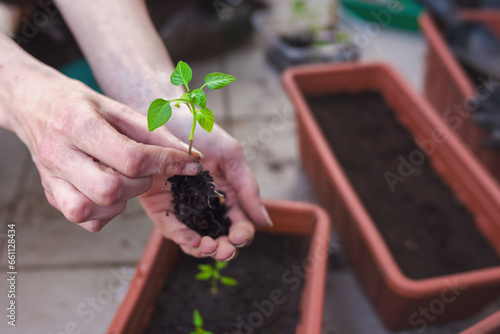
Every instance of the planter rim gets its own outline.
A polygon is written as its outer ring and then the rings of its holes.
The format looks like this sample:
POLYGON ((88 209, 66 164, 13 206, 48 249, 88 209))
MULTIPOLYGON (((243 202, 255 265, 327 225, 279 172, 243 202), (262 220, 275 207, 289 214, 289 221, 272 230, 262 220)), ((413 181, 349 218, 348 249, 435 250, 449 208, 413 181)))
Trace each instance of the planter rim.
POLYGON ((485 286, 500 281, 500 267, 489 268, 417 280, 409 278, 403 274, 374 223, 331 150, 329 145, 311 111, 295 79, 307 75, 326 75, 330 73, 347 72, 354 70, 379 70, 388 73, 398 84, 419 106, 422 111, 435 127, 441 129, 448 143, 464 157, 464 164, 476 173, 470 175, 475 179, 477 184, 484 185, 483 190, 498 200, 498 204, 500 208, 500 190, 496 185, 494 180, 482 167, 478 161, 446 124, 445 128, 439 117, 427 101, 408 86, 397 72, 387 64, 375 62, 370 63, 326 64, 302 65, 287 69, 283 74, 282 79, 285 87, 297 108, 296 112, 301 114, 305 126, 313 133, 319 134, 319 139, 318 145, 325 154, 320 157, 327 166, 332 166, 328 172, 343 190, 345 195, 354 201, 346 201, 355 219, 353 220, 364 227, 359 229, 375 259, 376 265, 383 274, 388 285, 401 294, 410 297, 420 297, 424 294, 432 295, 442 290, 443 281, 454 281, 458 279, 461 284, 467 285, 481 277, 485 286))
MULTIPOLYGON (((447 69, 457 81, 457 84, 460 88, 465 93, 468 98, 472 98, 475 94, 474 87, 469 79, 464 72, 461 66, 449 47, 447 47, 447 43, 444 39, 441 34, 430 33, 430 31, 434 31, 438 29, 431 16, 428 12, 425 12, 419 16, 419 22, 423 33, 428 41, 437 52, 443 57, 444 65, 447 69)), ((470 13, 474 11, 463 11, 461 17, 473 19, 474 15, 470 13)))
POLYGON ((500 312, 497 312, 479 322, 473 326, 459 333, 461 334, 492 334, 497 333, 500 329, 500 312))
MULTIPOLYGON (((307 270, 305 283, 303 287, 300 308, 302 321, 297 325, 296 333, 309 334, 320 334, 321 330, 324 304, 324 291, 325 287, 328 256, 330 229, 330 218, 327 212, 316 204, 290 201, 264 199, 263 203, 270 212, 275 211, 301 213, 305 213, 314 219, 314 223, 308 222, 315 227, 311 233, 307 233, 311 238, 307 259, 312 259, 313 264, 310 270, 307 270), (307 294, 309 296, 307 300, 303 297, 307 294), (314 244, 316 248, 312 249, 314 244)), ((168 248, 168 252, 179 251, 179 246, 164 238, 159 229, 155 227, 152 232, 130 285, 128 291, 107 331, 108 334, 119 334, 127 332, 127 324, 133 316, 136 308, 140 303, 155 268, 154 265, 158 260, 160 253, 165 254, 164 248, 168 248)), ((258 232, 281 233, 286 223, 281 228, 255 227, 258 232)))

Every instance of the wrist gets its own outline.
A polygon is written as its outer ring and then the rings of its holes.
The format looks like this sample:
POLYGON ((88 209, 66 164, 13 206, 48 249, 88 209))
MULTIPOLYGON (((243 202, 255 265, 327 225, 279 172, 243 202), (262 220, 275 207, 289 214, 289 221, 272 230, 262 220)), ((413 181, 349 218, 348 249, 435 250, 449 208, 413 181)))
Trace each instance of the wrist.
POLYGON ((15 133, 21 140, 25 142, 24 128, 30 117, 30 113, 36 113, 41 107, 38 103, 44 99, 43 90, 39 89, 40 85, 52 81, 58 72, 40 62, 32 57, 23 50, 7 36, 0 34, 0 126, 15 133))

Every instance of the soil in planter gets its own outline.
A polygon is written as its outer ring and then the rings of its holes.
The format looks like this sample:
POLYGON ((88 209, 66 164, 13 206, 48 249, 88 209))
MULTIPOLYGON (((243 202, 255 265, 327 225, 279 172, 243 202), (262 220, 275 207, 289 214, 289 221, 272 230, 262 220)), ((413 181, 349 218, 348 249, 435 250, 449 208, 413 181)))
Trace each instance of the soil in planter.
POLYGON ((193 331, 192 314, 194 309, 198 309, 204 320, 204 329, 219 334, 254 333, 278 334, 294 333, 300 318, 299 307, 304 275, 302 268, 309 246, 309 238, 302 236, 264 234, 258 233, 252 245, 240 251, 239 257, 221 271, 221 275, 233 277, 238 281, 238 285, 233 287, 219 286, 219 292, 214 296, 210 291, 210 281, 199 281, 194 278, 198 271, 197 265, 207 263, 213 265, 215 261, 207 259, 196 259, 182 254, 179 259, 178 268, 166 279, 164 287, 156 302, 155 309, 146 334, 185 334, 193 331), (278 302, 272 303, 273 299, 278 302))
POLYGON ((172 201, 174 210, 176 217, 190 228, 196 231, 203 236, 209 236, 215 239, 220 236, 228 234, 231 221, 226 215, 228 209, 225 204, 225 199, 222 194, 215 191, 215 184, 212 177, 208 171, 204 171, 194 176, 176 175, 169 178, 167 182, 171 183, 171 190, 173 197, 172 201))
POLYGON ((403 167, 409 175, 404 182, 395 184, 395 192, 391 191, 385 176, 387 170, 398 175, 398 168, 402 163, 400 159, 408 161, 412 152, 422 152, 406 129, 401 125, 380 94, 375 92, 362 92, 308 97, 308 102, 325 136, 334 150, 336 156, 386 242, 396 261, 405 275, 414 279, 421 279, 500 265, 500 259, 488 242, 475 227, 474 218, 471 214, 459 201, 448 186, 443 183, 432 167, 426 156, 420 166, 414 167, 409 164, 403 167))

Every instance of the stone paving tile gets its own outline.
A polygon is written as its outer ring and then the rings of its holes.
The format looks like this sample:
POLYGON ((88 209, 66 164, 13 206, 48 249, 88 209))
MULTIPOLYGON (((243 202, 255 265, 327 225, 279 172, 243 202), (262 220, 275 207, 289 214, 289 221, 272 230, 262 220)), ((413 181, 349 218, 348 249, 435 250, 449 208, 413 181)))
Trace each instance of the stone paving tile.
POLYGON ((265 120, 233 125, 234 130, 232 134, 242 144, 248 162, 259 184, 262 198, 268 198, 302 201, 316 202, 314 194, 302 168, 298 151, 294 114, 290 111, 276 111, 273 116, 265 120))
POLYGON ((377 27, 344 11, 341 11, 341 21, 350 32, 352 40, 361 48, 361 61, 368 62, 375 61, 384 62, 397 69, 414 88, 421 92, 423 91, 423 77, 424 73, 426 45, 424 37, 420 33, 388 28, 372 28, 377 27))
POLYGON ((352 272, 347 266, 339 270, 329 270, 327 277, 327 285, 325 299, 325 308, 323 320, 323 334, 345 333, 354 334, 386 334, 390 333, 397 334, 453 334, 465 329, 491 314, 498 309, 498 304, 500 299, 493 303, 478 314, 471 318, 444 324, 435 324, 429 323, 425 329, 420 325, 416 327, 403 330, 390 332, 383 325, 377 317, 368 301, 365 297, 352 272))
MULTIPOLYGON (((67 266, 110 263, 135 263, 139 259, 154 224, 146 216, 137 200, 130 201, 125 212, 113 220, 101 231, 97 233, 91 233, 66 220, 62 214, 48 204, 43 192, 38 174, 33 164, 26 177, 26 185, 22 192, 22 201, 16 204, 16 212, 12 219, 16 224, 16 229, 18 249, 17 253, 19 266, 67 266)), ((6 257, 3 253, 0 263, 3 268, 6 263, 6 257)))
POLYGON ((25 162, 31 159, 29 152, 23 143, 12 133, 4 129, 0 129, 0 151, 2 158, 0 161, 0 180, 1 184, 0 189, 0 207, 8 206, 11 200, 16 196, 21 178, 22 169, 25 162))
POLYGON ((255 33, 248 43, 237 48, 225 57, 227 73, 234 75, 238 80, 227 89, 230 95, 229 102, 230 109, 233 119, 239 120, 251 120, 270 115, 273 109, 278 108, 286 108, 290 107, 290 103, 281 85, 280 78, 280 74, 269 65, 265 60, 264 43, 263 39, 255 33))
MULTIPOLYGON (((90 334, 105 333, 108 326, 125 295, 132 277, 135 271, 135 267, 125 267, 115 266, 111 267, 96 268, 92 267, 72 270, 65 269, 57 270, 19 270, 17 277, 16 303, 17 307, 17 320, 15 328, 8 325, 4 314, 0 323, 0 333, 19 334, 63 334, 71 333, 90 334)), ((0 306, 8 305, 7 290, 7 281, 3 278, 0 282, 0 306)))
MULTIPOLYGON (((190 61, 189 64, 193 71, 193 77, 190 85, 190 89, 199 88, 204 84, 204 77, 208 74, 214 72, 224 72, 221 56, 215 56, 198 60, 190 61)), ((229 115, 227 113, 225 100, 227 97, 228 92, 227 91, 231 86, 221 90, 211 90, 207 88, 203 88, 207 98, 207 105, 213 113, 217 123, 221 123, 227 120, 229 115)))

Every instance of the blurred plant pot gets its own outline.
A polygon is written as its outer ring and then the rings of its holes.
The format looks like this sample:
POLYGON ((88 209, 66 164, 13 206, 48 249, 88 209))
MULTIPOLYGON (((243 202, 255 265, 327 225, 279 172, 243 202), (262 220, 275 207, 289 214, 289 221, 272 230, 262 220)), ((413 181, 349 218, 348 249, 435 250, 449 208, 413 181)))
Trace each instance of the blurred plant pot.
POLYGON ((421 324, 417 312, 422 308, 429 309, 435 303, 442 303, 443 294, 450 289, 451 284, 467 287, 454 301, 446 305, 444 311, 432 314, 435 322, 452 320, 472 315, 496 297, 500 289, 500 266, 455 274, 416 280, 409 278, 402 273, 370 214, 340 164, 334 149, 330 147, 306 99, 312 96, 332 93, 374 91, 379 92, 394 112, 397 119, 415 139, 422 143, 433 136, 434 130, 439 129, 446 140, 436 146, 429 158, 436 173, 455 194, 463 205, 474 213, 476 228, 492 245, 496 253, 500 254, 500 192, 491 177, 439 117, 427 102, 413 91, 408 84, 388 66, 380 64, 339 64, 302 66, 287 70, 283 76, 284 86, 297 112, 300 151, 303 165, 319 197, 331 215, 334 226, 341 240, 347 257, 363 290, 386 327, 390 329, 399 329, 421 324))
MULTIPOLYGON (((274 228, 258 228, 258 232, 288 235, 302 235, 310 238, 310 243, 307 260, 311 262, 311 269, 306 271, 307 275, 303 287, 300 305, 300 321, 295 333, 299 334, 321 334, 326 270, 329 246, 330 220, 328 214, 318 206, 305 203, 268 200, 264 203, 274 223, 274 228)), ((178 246, 163 237, 159 230, 154 229, 140 261, 135 275, 130 285, 128 292, 107 332, 109 334, 135 334, 142 333, 147 327, 154 309, 156 300, 168 275, 176 270, 176 260, 179 255, 180 250, 178 246)), ((249 266, 258 267, 258 263, 248 263, 249 266)), ((241 250, 250 252, 251 249, 241 250)))
MULTIPOLYGON (((466 101, 478 95, 475 90, 479 88, 481 93, 485 87, 476 87, 448 46, 439 28, 428 13, 424 13, 420 19, 421 29, 427 41, 428 47, 426 59, 426 64, 424 90, 427 98, 442 118, 461 138, 465 142, 497 180, 500 180, 500 152, 485 148, 482 144, 487 137, 487 133, 477 126, 471 116, 470 108, 466 101)), ((464 10, 461 15, 464 20, 483 22, 500 36, 500 10, 464 10)))
POLYGON ((312 37, 308 34, 304 33, 299 36, 293 36, 296 41, 292 41, 292 38, 285 39, 282 32, 280 34, 281 27, 290 25, 285 19, 274 17, 270 11, 263 10, 255 12, 252 16, 252 25, 259 34, 263 36, 267 43, 267 48, 266 55, 269 62, 280 71, 291 66, 302 64, 330 62, 353 61, 360 58, 360 49, 353 44, 347 41, 336 41, 335 30, 330 30, 324 32, 330 35, 327 42, 323 42, 319 45, 315 45, 312 37))
POLYGON ((500 333, 500 312, 497 312, 492 315, 479 322, 475 325, 459 333, 461 334, 495 334, 500 333))

